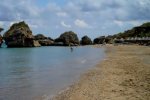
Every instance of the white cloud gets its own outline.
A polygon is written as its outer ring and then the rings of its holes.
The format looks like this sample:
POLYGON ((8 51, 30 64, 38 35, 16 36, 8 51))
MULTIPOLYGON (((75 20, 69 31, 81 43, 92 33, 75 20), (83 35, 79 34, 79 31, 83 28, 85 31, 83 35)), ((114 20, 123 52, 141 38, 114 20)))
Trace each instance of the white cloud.
POLYGON ((0 27, 3 27, 4 23, 5 22, 0 21, 0 27))
POLYGON ((11 21, 9 24, 9 26, 11 26, 15 23, 21 22, 19 21, 11 21))
POLYGON ((89 28, 89 26, 84 20, 76 19, 74 22, 75 25, 81 28, 89 28))
POLYGON ((38 28, 38 25, 33 24, 29 24, 30 27, 33 28, 38 28))
POLYGON ((144 22, 144 20, 140 21, 136 20, 130 20, 132 21, 128 21, 125 23, 131 24, 133 26, 138 26, 145 22, 149 22, 145 20, 144 22))
POLYGON ((121 27, 122 25, 123 27, 123 21, 115 20, 114 19, 114 23, 121 27))
POLYGON ((41 0, 14 0, 1 0, 0 7, 0 21, 4 22, 4 28, 6 29, 9 27, 9 23, 13 23, 20 20, 24 20, 28 24, 30 25, 34 33, 45 33, 43 34, 52 33, 56 33, 50 35, 57 36, 64 31, 65 31, 65 28, 69 28, 69 30, 78 31, 79 35, 83 35, 79 33, 89 33, 86 35, 97 37, 95 36, 100 35, 104 33, 112 34, 120 32, 128 29, 133 27, 134 26, 141 24, 144 22, 150 21, 150 9, 149 4, 150 6, 150 0, 109 0, 109 3, 105 0, 65 0, 65 3, 60 4, 59 1, 51 0, 45 0, 41 5, 41 0), (90 33, 94 33, 95 34, 90 34, 90 33), (55 27, 58 26, 60 27, 55 27), (118 26, 120 27, 115 27, 118 26))
POLYGON ((69 15, 65 12, 59 12, 58 11, 57 16, 62 17, 67 17, 69 15))
POLYGON ((127 25, 138 26, 142 23, 147 22, 149 22, 145 20, 144 22, 143 20, 141 21, 133 20, 129 21, 124 21, 114 20, 114 23, 120 27, 124 27, 122 26, 127 25))
POLYGON ((66 24, 64 21, 61 21, 61 25, 66 28, 71 28, 71 25, 66 24))

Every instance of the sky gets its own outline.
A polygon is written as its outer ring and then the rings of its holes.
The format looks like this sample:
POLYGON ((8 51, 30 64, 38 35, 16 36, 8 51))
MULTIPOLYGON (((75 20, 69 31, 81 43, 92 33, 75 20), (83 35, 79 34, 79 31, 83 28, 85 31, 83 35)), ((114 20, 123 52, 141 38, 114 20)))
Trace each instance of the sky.
POLYGON ((10 26, 14 23, 21 21, 25 21, 30 27, 34 35, 37 34, 43 34, 50 37, 55 38, 59 37, 63 32, 68 31, 74 31, 79 37, 80 38, 85 35, 87 35, 92 38, 96 38, 96 37, 105 35, 105 36, 114 34, 125 31, 125 30, 130 29, 135 26, 141 25, 142 23, 150 21, 150 0, 0 0, 0 27, 2 27, 5 29, 3 33, 8 30, 10 26))

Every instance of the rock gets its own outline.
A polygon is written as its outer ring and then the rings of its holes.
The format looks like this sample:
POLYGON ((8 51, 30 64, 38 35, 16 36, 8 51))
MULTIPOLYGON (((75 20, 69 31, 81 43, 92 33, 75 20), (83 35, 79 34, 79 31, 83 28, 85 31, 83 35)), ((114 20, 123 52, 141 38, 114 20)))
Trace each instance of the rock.
POLYGON ((105 42, 109 44, 112 44, 113 42, 113 36, 109 35, 106 37, 105 38, 105 42))
POLYGON ((38 42, 40 41, 33 40, 34 47, 40 47, 42 45, 38 42))
POLYGON ((0 27, 0 32, 4 30, 4 29, 0 27))
POLYGON ((7 47, 34 47, 37 45, 33 43, 37 43, 34 41, 34 38, 32 34, 32 32, 27 24, 23 21, 23 22, 16 23, 12 25, 8 31, 4 34, 4 39, 6 43, 7 47))
MULTIPOLYGON (((3 39, 0 33, 0 48, 3 42, 3 39)), ((4 30, 3 28, 0 28, 0 32, 4 30)))
POLYGON ((49 46, 53 45, 54 42, 53 39, 49 38, 51 37, 46 37, 42 34, 36 34, 38 35, 34 36, 34 39, 38 41, 41 45, 42 46, 49 46))
POLYGON ((63 46, 70 46, 68 45, 74 46, 79 45, 79 40, 77 34, 71 31, 67 32, 66 32, 60 35, 60 37, 56 39, 55 40, 56 44, 58 41, 59 43, 63 43, 63 46))
POLYGON ((0 48, 2 44, 3 43, 3 39, 1 35, 0 36, 0 48))
POLYGON ((103 44, 105 41, 105 36, 100 36, 102 37, 95 38, 93 42, 95 44, 103 44))
POLYGON ((44 39, 46 40, 38 40, 38 41, 41 45, 42 46, 49 46, 53 45, 54 41, 50 41, 52 40, 44 39))
POLYGON ((48 38, 46 37, 42 34, 38 34, 34 36, 34 39, 37 40, 43 40, 48 38))
POLYGON ((83 36, 85 37, 82 37, 82 39, 80 43, 80 44, 84 45, 88 45, 92 44, 92 40, 87 36, 83 36))
POLYGON ((54 46, 64 46, 64 43, 62 42, 55 42, 51 45, 54 46))

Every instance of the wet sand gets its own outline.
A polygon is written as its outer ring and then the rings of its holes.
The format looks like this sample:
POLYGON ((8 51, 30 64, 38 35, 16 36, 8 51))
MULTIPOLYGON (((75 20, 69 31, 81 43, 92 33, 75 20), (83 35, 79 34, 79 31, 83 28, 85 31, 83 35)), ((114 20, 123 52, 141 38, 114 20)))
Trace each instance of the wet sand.
POLYGON ((90 70, 82 76, 81 77, 80 81, 71 86, 69 89, 59 94, 54 98, 51 100, 150 100, 150 47, 140 46, 135 46, 133 45, 129 46, 125 45, 121 46, 116 46, 108 45, 107 47, 106 45, 106 50, 107 58, 101 62, 98 63, 96 67, 91 70, 90 70))

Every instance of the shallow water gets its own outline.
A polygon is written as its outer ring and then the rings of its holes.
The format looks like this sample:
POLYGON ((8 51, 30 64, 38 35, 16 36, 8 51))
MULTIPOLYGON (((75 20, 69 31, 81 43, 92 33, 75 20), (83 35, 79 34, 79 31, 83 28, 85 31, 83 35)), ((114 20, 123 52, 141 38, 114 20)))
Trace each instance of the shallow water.
POLYGON ((100 48, 96 48, 90 47, 86 46, 88 47, 74 47, 73 51, 71 52, 70 48, 66 47, 51 47, 29 48, 0 48, 0 100, 35 100, 43 96, 50 96, 55 94, 64 89, 70 85, 74 82, 79 79, 80 75, 84 73, 86 71, 91 68, 98 62, 103 59, 105 55, 104 53, 104 49, 100 48))

